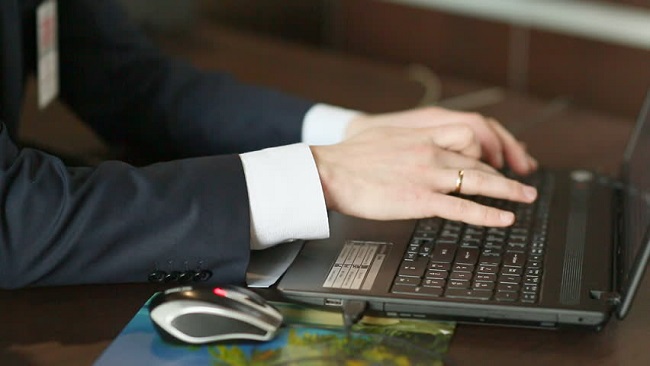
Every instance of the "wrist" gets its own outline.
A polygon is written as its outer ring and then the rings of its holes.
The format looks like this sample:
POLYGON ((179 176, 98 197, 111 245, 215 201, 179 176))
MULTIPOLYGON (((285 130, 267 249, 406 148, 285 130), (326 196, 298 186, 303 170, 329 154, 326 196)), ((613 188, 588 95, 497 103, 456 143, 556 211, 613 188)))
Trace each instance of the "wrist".
POLYGON ((331 210, 335 209, 335 206, 332 193, 332 178, 331 169, 329 168, 327 154, 328 147, 326 146, 310 146, 310 147, 315 163, 319 177, 327 210, 331 210))
POLYGON ((348 124, 344 132, 344 139, 347 139, 361 132, 367 128, 368 120, 368 114, 359 114, 359 115, 351 119, 348 124))

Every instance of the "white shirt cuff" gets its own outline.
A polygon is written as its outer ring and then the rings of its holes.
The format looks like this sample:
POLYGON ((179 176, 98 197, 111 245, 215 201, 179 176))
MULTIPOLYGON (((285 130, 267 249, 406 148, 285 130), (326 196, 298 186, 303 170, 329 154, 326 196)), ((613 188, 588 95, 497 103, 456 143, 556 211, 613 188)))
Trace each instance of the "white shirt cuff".
POLYGON ((361 112, 342 108, 325 104, 317 104, 308 110, 303 120, 302 137, 303 142, 310 145, 326 145, 338 143, 343 140, 348 124, 352 119, 361 114, 361 112))
POLYGON ((306 143, 295 144, 246 153, 240 155, 244 170, 250 203, 251 217, 251 249, 257 250, 264 249, 279 243, 299 239, 317 239, 329 237, 329 227, 326 207, 319 176, 310 148, 306 143))

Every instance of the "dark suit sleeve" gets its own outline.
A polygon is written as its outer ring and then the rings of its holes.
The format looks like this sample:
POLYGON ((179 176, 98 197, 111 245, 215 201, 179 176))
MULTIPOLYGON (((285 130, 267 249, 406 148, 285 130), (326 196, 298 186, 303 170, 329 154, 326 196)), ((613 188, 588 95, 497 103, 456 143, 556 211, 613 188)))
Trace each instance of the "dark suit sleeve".
POLYGON ((107 141, 114 144, 131 144, 146 148, 161 157, 187 157, 138 168, 118 161, 105 162, 96 167, 68 167, 57 158, 40 151, 16 146, 3 127, 0 136, 0 287, 11 288, 34 285, 122 282, 145 282, 152 271, 213 271, 212 282, 244 283, 249 257, 249 205, 242 165, 236 153, 299 141, 303 115, 312 103, 275 92, 241 84, 226 75, 201 73, 188 65, 165 58, 130 25, 112 0, 67 0, 59 2, 61 89, 61 99, 107 141))
POLYGON ((313 103, 280 92, 239 83, 228 74, 201 72, 186 63, 163 56, 146 38, 131 25, 119 7, 109 0, 68 0, 59 2, 60 26, 60 54, 62 99, 111 144, 123 144, 145 148, 163 158, 236 153, 299 142, 303 117, 313 103))
POLYGON ((0 125, 0 207, 0 288, 14 288, 22 286, 88 283, 145 282, 152 271, 180 272, 206 270, 213 271, 212 282, 244 283, 249 256, 249 207, 241 163, 237 155, 185 159, 138 168, 116 161, 106 162, 94 168, 67 168, 58 158, 33 149, 19 149, 10 139, 5 127, 0 125))

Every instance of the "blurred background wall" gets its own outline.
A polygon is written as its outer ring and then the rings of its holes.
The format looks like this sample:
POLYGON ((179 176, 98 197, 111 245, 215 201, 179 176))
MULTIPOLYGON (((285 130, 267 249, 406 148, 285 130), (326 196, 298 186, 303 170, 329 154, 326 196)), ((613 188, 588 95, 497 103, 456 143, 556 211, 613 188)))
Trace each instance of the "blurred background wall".
MULTIPOLYGON (((163 45, 177 56, 203 60, 203 65, 217 65, 220 58, 231 57, 211 48, 210 36, 221 27, 328 51, 401 68, 413 64, 423 66, 435 74, 451 76, 554 100, 560 100, 631 120, 635 118, 644 95, 650 84, 650 0, 301 0, 119 0, 133 19, 163 45), (526 16, 543 16, 545 11, 550 25, 525 23, 526 16), (545 6, 544 12, 516 14, 531 5, 545 6), (581 35, 569 26, 573 20, 589 31, 581 35), (566 22, 553 24, 557 18, 566 22)), ((73 121, 75 117, 59 102, 44 113, 35 110, 30 101, 34 96, 33 84, 29 90, 21 133, 24 139, 65 152, 74 148, 102 156, 105 152, 93 134, 81 124, 71 122, 63 128, 52 129, 51 118, 73 121)), ((281 80, 274 79, 273 84, 283 84, 281 80)))
MULTIPOLYGON (((505 17, 501 19, 497 16, 487 17, 480 13, 449 11, 453 6, 444 7, 446 1, 311 0, 221 0, 213 2, 214 19, 239 27, 334 49, 343 52, 396 63, 416 63, 426 65, 435 72, 455 75, 508 87, 546 97, 563 96, 576 103, 627 116, 634 116, 650 83, 650 0, 636 0, 585 1, 577 3, 595 4, 595 12, 606 13, 594 19, 593 29, 611 27, 615 32, 631 26, 622 16, 628 14, 643 14, 648 29, 641 35, 648 38, 642 46, 552 28, 516 26, 505 17)), ((576 23, 588 22, 590 7, 573 12, 576 23)), ((537 0, 517 0, 509 3, 543 2, 560 6, 564 2, 572 6, 573 0, 541 1, 537 0)), ((479 1, 474 1, 478 8, 497 1, 479 1)), ((569 16, 561 10, 559 15, 569 16)))

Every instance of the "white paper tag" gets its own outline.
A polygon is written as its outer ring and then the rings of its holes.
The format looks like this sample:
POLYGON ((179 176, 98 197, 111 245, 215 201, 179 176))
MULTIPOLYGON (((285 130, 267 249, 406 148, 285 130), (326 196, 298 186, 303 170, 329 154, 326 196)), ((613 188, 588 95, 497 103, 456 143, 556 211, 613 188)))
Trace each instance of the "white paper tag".
POLYGON ((57 97, 59 93, 59 68, 58 45, 58 33, 57 4, 56 0, 45 0, 37 9, 37 50, 38 62, 37 69, 38 91, 38 105, 41 109, 45 107, 57 97))

